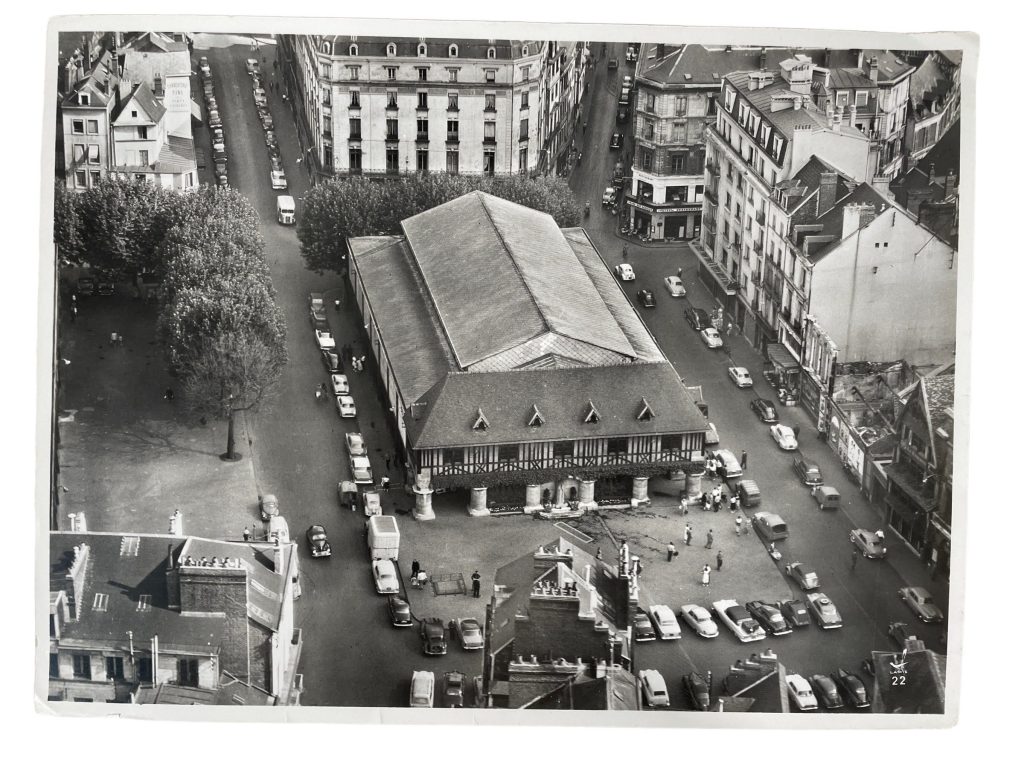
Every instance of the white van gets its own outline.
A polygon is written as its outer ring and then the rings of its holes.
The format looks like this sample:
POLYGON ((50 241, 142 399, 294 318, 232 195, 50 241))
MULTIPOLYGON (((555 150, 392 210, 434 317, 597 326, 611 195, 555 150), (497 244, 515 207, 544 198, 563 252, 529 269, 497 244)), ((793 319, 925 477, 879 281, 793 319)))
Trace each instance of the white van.
POLYGON ((412 677, 410 692, 409 707, 429 708, 433 707, 434 697, 434 686, 435 680, 434 673, 429 671, 414 671, 412 677))
POLYGON ((286 195, 281 195, 277 197, 277 219, 280 224, 287 225, 295 225, 295 203, 293 197, 286 195))

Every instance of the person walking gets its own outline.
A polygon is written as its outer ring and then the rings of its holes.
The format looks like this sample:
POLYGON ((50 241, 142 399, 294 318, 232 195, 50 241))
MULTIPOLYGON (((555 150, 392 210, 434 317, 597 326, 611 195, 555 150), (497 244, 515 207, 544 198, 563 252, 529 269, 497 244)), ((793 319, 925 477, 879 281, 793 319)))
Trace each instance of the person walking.
POLYGON ((740 499, 738 494, 734 494, 729 500, 729 505, 730 511, 734 512, 739 511, 740 499))
POLYGON ((704 498, 703 507, 704 511, 710 511, 712 506, 712 498, 710 493, 705 493, 704 498))
POLYGON ((390 471, 391 465, 391 459, 390 454, 385 454, 385 461, 387 470, 390 471))
POLYGON ((691 545, 692 537, 692 528, 690 524, 686 524, 684 531, 684 543, 687 547, 691 545))
POLYGON ((414 580, 421 569, 419 560, 413 560, 412 565, 411 572, 411 576, 414 580))
POLYGON ((472 582, 473 598, 480 598, 481 577, 478 571, 475 569, 471 577, 472 582))
POLYGON ((795 425, 793 428, 794 437, 799 439, 800 429, 799 425, 795 425))
POLYGON ((76 320, 78 312, 78 308, 77 304, 72 304, 70 309, 71 315, 71 320, 73 324, 76 320))
POLYGON ((246 526, 243 531, 243 539, 246 543, 251 540, 251 534, 250 530, 248 526, 246 526))
POLYGON ((706 536, 706 542, 705 549, 711 549, 714 541, 713 532, 710 528, 706 536))
POLYGON ((678 555, 678 551, 674 543, 670 541, 667 548, 667 561, 672 562, 673 558, 678 555))
POLYGON ((742 469, 746 470, 747 466, 747 454, 746 450, 743 450, 741 456, 740 464, 742 469))
POLYGON ((851 572, 856 570, 857 563, 859 559, 859 556, 857 550, 853 550, 851 554, 851 559, 850 568, 851 572))
POLYGON ((738 536, 741 534, 743 526, 743 517, 740 515, 736 515, 735 521, 736 535, 738 536))
POLYGON ((702 586, 709 589, 710 587, 710 578, 711 570, 709 564, 705 564, 702 570, 701 577, 701 582, 702 586))
POLYGON ((716 557, 716 570, 721 571, 723 563, 724 562, 722 552, 719 550, 716 557))

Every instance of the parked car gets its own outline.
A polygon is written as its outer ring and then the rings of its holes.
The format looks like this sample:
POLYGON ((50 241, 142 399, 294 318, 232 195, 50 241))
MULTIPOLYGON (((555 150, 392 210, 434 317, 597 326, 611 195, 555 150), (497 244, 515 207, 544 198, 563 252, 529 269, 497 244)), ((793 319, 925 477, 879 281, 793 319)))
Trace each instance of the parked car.
POLYGON ((718 472, 721 477, 726 480, 740 477, 743 473, 743 469, 733 453, 726 449, 718 449, 713 452, 713 456, 719 462, 718 472))
POLYGON ((618 278, 623 281, 635 281, 635 274, 631 265, 627 263, 622 263, 615 266, 614 271, 618 278))
POLYGON ((454 639, 458 640, 461 646, 465 650, 482 650, 484 646, 483 634, 480 622, 475 618, 467 617, 465 618, 457 618, 451 621, 449 626, 454 639))
POLYGON ((924 645, 923 643, 910 629, 906 623, 902 622, 891 622, 888 627, 887 633, 889 637, 895 644, 900 649, 908 647, 908 643, 924 645))
POLYGON ((851 706, 858 708, 864 708, 870 706, 870 699, 863 681, 856 675, 840 668, 831 676, 838 690, 843 699, 851 706))
POLYGON ((811 491, 811 496, 818 505, 821 510, 832 509, 837 509, 841 507, 841 496, 838 490, 833 487, 824 485, 817 485, 811 491))
POLYGON ((661 640, 676 640, 681 638, 681 631, 673 613, 667 605, 651 605, 648 613, 661 640))
POLYGON ((96 283, 92 277, 83 277, 78 279, 76 286, 76 295, 81 296, 91 296, 95 293, 96 283))
POLYGON ((793 464, 794 470, 802 483, 812 487, 820 485, 823 483, 821 472, 818 464, 800 455, 794 458, 793 464))
POLYGON ((273 152, 270 156, 271 169, 274 171, 278 171, 283 172, 283 162, 279 154, 273 154, 273 152))
POLYGON ((336 405, 339 415, 343 418, 355 418, 357 414, 356 408, 353 397, 345 395, 345 396, 336 396, 336 405))
POLYGON ((840 614, 834 603, 823 593, 811 593, 807 596, 811 613, 819 625, 823 629, 833 629, 842 627, 842 619, 840 614))
POLYGON ((730 631, 743 643, 762 640, 766 638, 765 630, 752 618, 748 612, 733 599, 724 599, 713 602, 712 606, 719 617, 730 631))
POLYGON ((758 506, 761 502, 761 495, 758 485, 753 480, 745 479, 736 483, 741 505, 745 508, 758 506))
POLYGON ((884 536, 879 535, 880 531, 871 531, 862 528, 854 529, 850 532, 850 540, 854 545, 856 549, 862 553, 865 558, 876 559, 880 559, 884 558, 887 552, 884 536))
POLYGON ((810 711, 817 710, 818 704, 809 684, 805 678, 798 674, 786 674, 786 681, 787 691, 791 701, 798 711, 810 711))
POLYGON ((634 632, 633 637, 634 641, 639 642, 645 642, 657 640, 657 636, 649 616, 643 611, 638 609, 634 617, 633 628, 634 632))
POLYGON ((442 695, 442 703, 445 708, 461 708, 463 705, 463 701, 465 682, 465 676, 462 672, 452 671, 444 674, 443 678, 442 695))
POLYGON ((315 333, 317 343, 320 349, 335 349, 336 345, 332 335, 329 331, 324 331, 316 328, 315 333))
POLYGON ((753 380, 748 371, 745 367, 734 366, 728 368, 728 374, 731 380, 740 388, 749 388, 753 386, 753 380))
POLYGON ((774 406, 771 402, 763 398, 756 398, 751 401, 750 406, 751 409, 763 423, 769 424, 773 424, 777 423, 778 419, 774 406))
POLYGON ((268 113, 260 116, 260 123, 264 131, 274 130, 274 123, 271 115, 268 113))
POLYGON ((101 281, 96 284, 96 293, 100 296, 112 296, 115 291, 115 286, 113 282, 105 281, 101 281))
POLYGON ((900 598, 918 618, 927 623, 939 623, 943 621, 943 614, 935 603, 933 598, 929 591, 922 587, 914 587, 908 586, 897 590, 900 598))
POLYGON ((260 106, 267 106, 267 96, 265 91, 260 87, 256 87, 258 88, 254 88, 253 94, 255 103, 260 106))
POLYGON ((623 134, 616 132, 611 135, 611 138, 609 144, 609 150, 621 150, 623 143, 623 134))
POLYGON ((774 424, 769 429, 771 436, 776 443, 782 450, 791 451, 796 450, 798 446, 797 439, 792 428, 781 424, 774 424))
POLYGON ((758 532, 765 541, 772 542, 784 539, 788 537, 788 527, 784 520, 778 514, 767 512, 754 513, 752 520, 753 529, 758 532))
POLYGON ((782 635, 789 634, 793 631, 786 622, 780 610, 773 605, 757 600, 747 602, 745 607, 752 617, 769 633, 773 635, 782 635))
POLYGON ((350 388, 349 382, 346 375, 342 374, 332 374, 331 379, 331 384, 332 390, 335 395, 342 395, 349 394, 350 388))
POLYGON ((711 325, 703 328, 700 332, 701 339, 709 349, 721 348, 724 345, 722 339, 717 329, 711 325))
POLYGON ((278 147, 278 141, 277 136, 275 131, 271 130, 265 132, 265 142, 267 147, 278 147))
POLYGON ((372 572, 376 590, 380 594, 397 594, 399 591, 399 582, 397 572, 394 561, 387 559, 375 559, 372 563, 372 572))
POLYGON ((392 625, 396 627, 407 627, 413 625, 411 611, 409 604, 395 593, 387 596, 387 609, 392 625))
POLYGON ((680 615, 684 622, 701 637, 706 638, 714 638, 719 636, 719 629, 712 618, 710 612, 704 607, 694 604, 686 604, 681 607, 680 615))
POLYGON ((214 169, 215 175, 219 177, 223 175, 226 179, 227 173, 227 165, 226 160, 219 160, 215 162, 214 169))
POLYGON ((272 170, 270 175, 272 188, 276 190, 287 189, 288 185, 287 179, 283 171, 272 170))
POLYGON ((422 619, 420 626, 420 634, 423 652, 427 655, 445 655, 447 652, 447 643, 444 622, 439 618, 434 617, 422 619))
POLYGON ((624 89, 631 89, 633 84, 633 80, 632 75, 626 74, 623 76, 622 87, 624 89))
POLYGON ((713 422, 708 422, 705 432, 705 445, 717 445, 720 441, 719 435, 713 422))
POLYGON ((365 456, 350 456, 349 459, 351 473, 353 481, 357 484, 372 484, 373 480, 371 467, 369 459, 365 456))
POLYGON ((331 547, 327 539, 325 530, 323 526, 315 524, 309 527, 306 534, 311 556, 314 558, 331 557, 331 547))
POLYGON ((208 110, 208 125, 213 128, 220 127, 224 124, 223 123, 218 110, 208 110))
POLYGON ((686 291, 682 281, 678 276, 673 275, 663 278, 668 291, 672 297, 682 297, 686 296, 686 291))
POLYGON ((628 62, 636 61, 637 55, 637 47, 633 45, 628 45, 626 51, 625 56, 625 60, 628 62))
POLYGON ((794 629, 810 625, 810 617, 805 603, 801 600, 791 599, 792 600, 779 601, 776 605, 789 625, 794 629))
POLYGON ((267 521, 271 518, 280 514, 279 506, 277 497, 273 494, 265 494, 259 498, 261 516, 262 520, 267 521))
POLYGON ((684 310, 684 317, 694 331, 702 331, 703 329, 712 325, 710 317, 706 311, 700 308, 690 306, 684 310))
POLYGON ((613 71, 618 69, 619 62, 617 58, 610 58, 607 65, 607 69, 613 71))
POLYGON ((669 707, 670 703, 669 696, 664 678, 658 670, 645 669, 640 671, 639 675, 641 682, 644 700, 649 707, 669 707))
POLYGON ((361 433, 353 432, 345 433, 345 439, 347 450, 350 456, 367 456, 366 446, 361 433))
POLYGON ((246 59, 246 69, 248 74, 252 75, 259 72, 259 63, 257 59, 253 58, 246 59))
POLYGON ((841 707, 843 703, 836 685, 832 679, 823 675, 812 675, 808 682, 820 705, 828 709, 833 709, 841 707))
POLYGON ((819 578, 816 572, 809 566, 801 562, 792 562, 785 565, 785 573, 790 576, 805 590, 815 589, 819 587, 819 578))
POLYGON ((645 289, 640 289, 637 294, 638 302, 645 308, 654 308, 656 305, 656 301, 652 291, 645 289))
POLYGON ((602 206, 609 207, 616 204, 617 194, 615 187, 606 187, 602 196, 602 206))
POLYGON ((321 349, 321 357, 325 367, 329 372, 333 373, 340 370, 340 356, 335 349, 321 349))
POLYGON ((708 685, 705 678, 695 672, 691 672, 682 677, 682 687, 691 708, 697 711, 708 711, 710 708, 710 694, 708 685))
POLYGON ((410 695, 409 706, 415 708, 429 708, 433 707, 434 701, 434 687, 435 679, 433 671, 413 671, 410 687, 410 695))

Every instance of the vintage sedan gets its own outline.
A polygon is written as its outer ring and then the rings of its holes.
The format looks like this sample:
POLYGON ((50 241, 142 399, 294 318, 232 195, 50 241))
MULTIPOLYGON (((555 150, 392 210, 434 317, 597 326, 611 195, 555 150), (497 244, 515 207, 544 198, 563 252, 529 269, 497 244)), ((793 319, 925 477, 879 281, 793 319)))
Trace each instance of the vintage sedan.
POLYGON ((793 451, 797 449, 798 445, 797 439, 792 428, 781 424, 774 424, 769 429, 771 436, 776 443, 782 450, 793 451))
POLYGON ((644 700, 649 707, 670 707, 670 702, 669 696, 664 678, 658 670, 645 669, 640 671, 639 676, 641 681, 644 700))
POLYGON ((325 331, 317 329, 315 332, 317 343, 321 350, 330 349, 335 349, 336 345, 332 335, 329 331, 325 331))
POLYGON ((691 708, 696 711, 708 711, 710 708, 710 694, 708 685, 705 678, 695 672, 691 672, 682 677, 682 687, 691 708))
POLYGON ((651 605, 648 612, 661 640, 676 640, 681 638, 681 632, 677 621, 671 609, 666 605, 651 605))
POLYGON ((274 124, 272 116, 268 113, 264 113, 260 115, 260 119, 261 125, 264 131, 274 130, 274 124))
POLYGON ((809 626, 811 622, 806 604, 801 600, 791 599, 776 603, 776 605, 789 625, 794 629, 802 627, 809 626))
POLYGON ((602 197, 602 206, 607 207, 614 206, 616 202, 617 193, 614 187, 607 187, 604 191, 602 197))
POLYGON ((664 278, 664 282, 668 291, 672 297, 682 297, 686 296, 686 291, 682 281, 678 276, 672 275, 664 278))
POLYGON ((350 456, 367 456, 366 446, 361 433, 350 432, 345 434, 345 439, 347 450, 350 456))
POLYGON ((717 329, 712 326, 707 326, 700 331, 700 335, 702 340, 709 349, 715 349, 720 348, 724 345, 722 339, 717 329))
POLYGON ((387 609, 392 625, 396 627, 407 627, 413 624, 410 606, 407 602, 397 595, 392 594, 387 597, 387 609))
POLYGON ((284 171, 272 170, 270 175, 272 188, 276 190, 284 190, 288 188, 288 184, 284 171))
POLYGON ((432 656, 445 655, 447 652, 447 642, 445 628, 443 621, 440 618, 434 617, 422 619, 420 626, 420 632, 423 654, 432 656))
POLYGON ((265 522, 271 519, 271 518, 280 514, 279 503, 275 494, 266 494, 259 498, 261 517, 265 522))
POLYGON ((252 75, 259 72, 259 61, 255 58, 250 58, 246 60, 246 69, 248 74, 252 75))
POLYGON ((453 619, 448 625, 454 639, 458 641, 464 650, 482 650, 484 646, 483 632, 480 623, 476 618, 467 617, 453 619))
POLYGON ((801 562, 793 562, 785 564, 785 573, 797 581, 801 588, 805 590, 815 589, 820 586, 819 578, 816 572, 809 566, 801 562))
POLYGON ((780 610, 773 605, 757 600, 747 602, 745 607, 750 614, 767 632, 773 635, 784 635, 792 633, 792 629, 786 622, 780 610))
POLYGON ((884 535, 879 535, 881 531, 871 531, 861 528, 851 530, 850 535, 850 542, 854 544, 855 548, 862 553, 865 558, 876 559, 881 559, 885 557, 887 550, 885 543, 884 535))
POLYGON ((817 700, 807 680, 798 674, 786 674, 786 685, 790 700, 799 711, 810 711, 817 710, 818 706, 817 700))
POLYGON ((719 636, 719 630, 710 613, 706 608, 695 604, 686 604, 681 607, 680 615, 683 621, 701 637, 706 638, 714 638, 719 636))
POLYGON ((701 331, 712 324, 709 315, 706 310, 696 307, 687 307, 684 311, 684 317, 693 330, 697 331, 701 331))
POLYGON ((844 706, 835 682, 830 678, 820 674, 811 676, 808 682, 820 705, 828 709, 834 709, 844 706))
POLYGON ((331 557, 331 547, 327 539, 324 527, 320 525, 311 525, 306 534, 311 556, 314 558, 331 557))
POLYGON ((823 593, 811 593, 807 596, 811 613, 819 625, 823 629, 834 629, 842 627, 842 619, 840 614, 834 603, 823 593))
POLYGON ((614 271, 617 277, 623 282, 635 280, 635 273, 631 265, 627 263, 620 263, 614 267, 614 271))
POLYGON ((711 605, 719 617, 730 631, 732 631, 741 642, 752 642, 766 639, 765 630, 753 619, 747 611, 734 600, 730 599, 723 599, 715 602, 711 605))
POLYGON ((770 401, 763 398, 755 398, 750 403, 750 408, 764 424, 773 424, 777 423, 778 419, 774 406, 770 401))
POLYGON ((609 150, 616 151, 621 149, 623 144, 623 134, 616 132, 611 135, 609 146, 609 150))
POLYGON ((637 298, 640 305, 645 308, 656 308, 656 300, 651 290, 647 289, 640 289, 637 294, 637 298))
POLYGON ((921 621, 928 623, 939 623, 943 621, 943 614, 935 603, 933 598, 929 591, 922 587, 903 587, 897 591, 900 598, 921 621))
POLYGON ((383 511, 380 500, 380 494, 376 491, 367 491, 362 493, 362 502, 363 512, 365 517, 370 517, 383 514, 383 511))
POLYGON ((814 462, 809 460, 802 456, 797 456, 793 462, 794 470, 801 482, 805 485, 812 487, 823 485, 823 480, 819 465, 814 462))
POLYGON ((727 480, 739 477, 743 475, 743 469, 740 463, 729 449, 718 449, 713 452, 714 459, 719 463, 718 469, 718 473, 723 479, 727 480))
POLYGON ((367 456, 349 456, 350 469, 353 481, 357 484, 373 484, 373 479, 370 461, 367 456))
POLYGON ((357 414, 354 399, 350 396, 345 395, 336 397, 336 405, 339 415, 343 418, 355 418, 357 414))
POLYGON ((397 594, 399 591, 399 582, 396 568, 394 562, 388 559, 375 559, 372 564, 372 573, 376 590, 380 594, 397 594))
POLYGON ((753 386, 753 380, 749 372, 745 367, 734 366, 728 368, 728 374, 731 380, 740 388, 749 388, 753 386))
POLYGON ((840 694, 847 704, 856 708, 865 708, 870 706, 870 699, 863 681, 855 674, 840 668, 832 676, 840 694))
POLYGON ((452 671, 444 674, 442 686, 442 706, 450 708, 461 708, 463 704, 465 681, 465 676, 462 672, 452 671))
POLYGON ((334 395, 345 395, 349 394, 350 390, 349 382, 346 375, 340 374, 333 374, 331 377, 331 385, 334 395))
POLYGON ((637 642, 645 642, 657 640, 657 636, 649 616, 643 611, 638 609, 635 615, 633 625, 633 639, 637 642))

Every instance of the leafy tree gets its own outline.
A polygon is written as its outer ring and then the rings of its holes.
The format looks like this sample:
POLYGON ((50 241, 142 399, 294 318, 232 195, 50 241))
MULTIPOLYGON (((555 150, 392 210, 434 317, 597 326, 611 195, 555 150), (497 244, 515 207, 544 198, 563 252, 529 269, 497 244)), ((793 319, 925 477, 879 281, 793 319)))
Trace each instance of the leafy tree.
POLYGON ((186 407, 192 415, 204 418, 228 419, 227 448, 221 459, 235 460, 239 457, 235 450, 235 417, 239 412, 258 411, 276 392, 285 362, 283 347, 270 343, 259 333, 250 328, 243 327, 202 338, 183 372, 183 379, 186 407))
POLYGON ((59 258, 65 263, 78 266, 83 251, 82 230, 82 224, 78 214, 77 195, 69 190, 64 184, 58 181, 55 185, 54 212, 54 231, 53 235, 59 258))
POLYGON ((499 177, 472 177, 438 174, 375 181, 364 177, 330 180, 313 188, 306 194, 298 228, 298 235, 308 267, 322 274, 326 270, 338 271, 344 268, 347 255, 346 238, 380 234, 398 234, 402 220, 476 190, 480 190, 552 215, 560 227, 579 226, 581 212, 579 205, 565 181, 557 178, 499 177))

